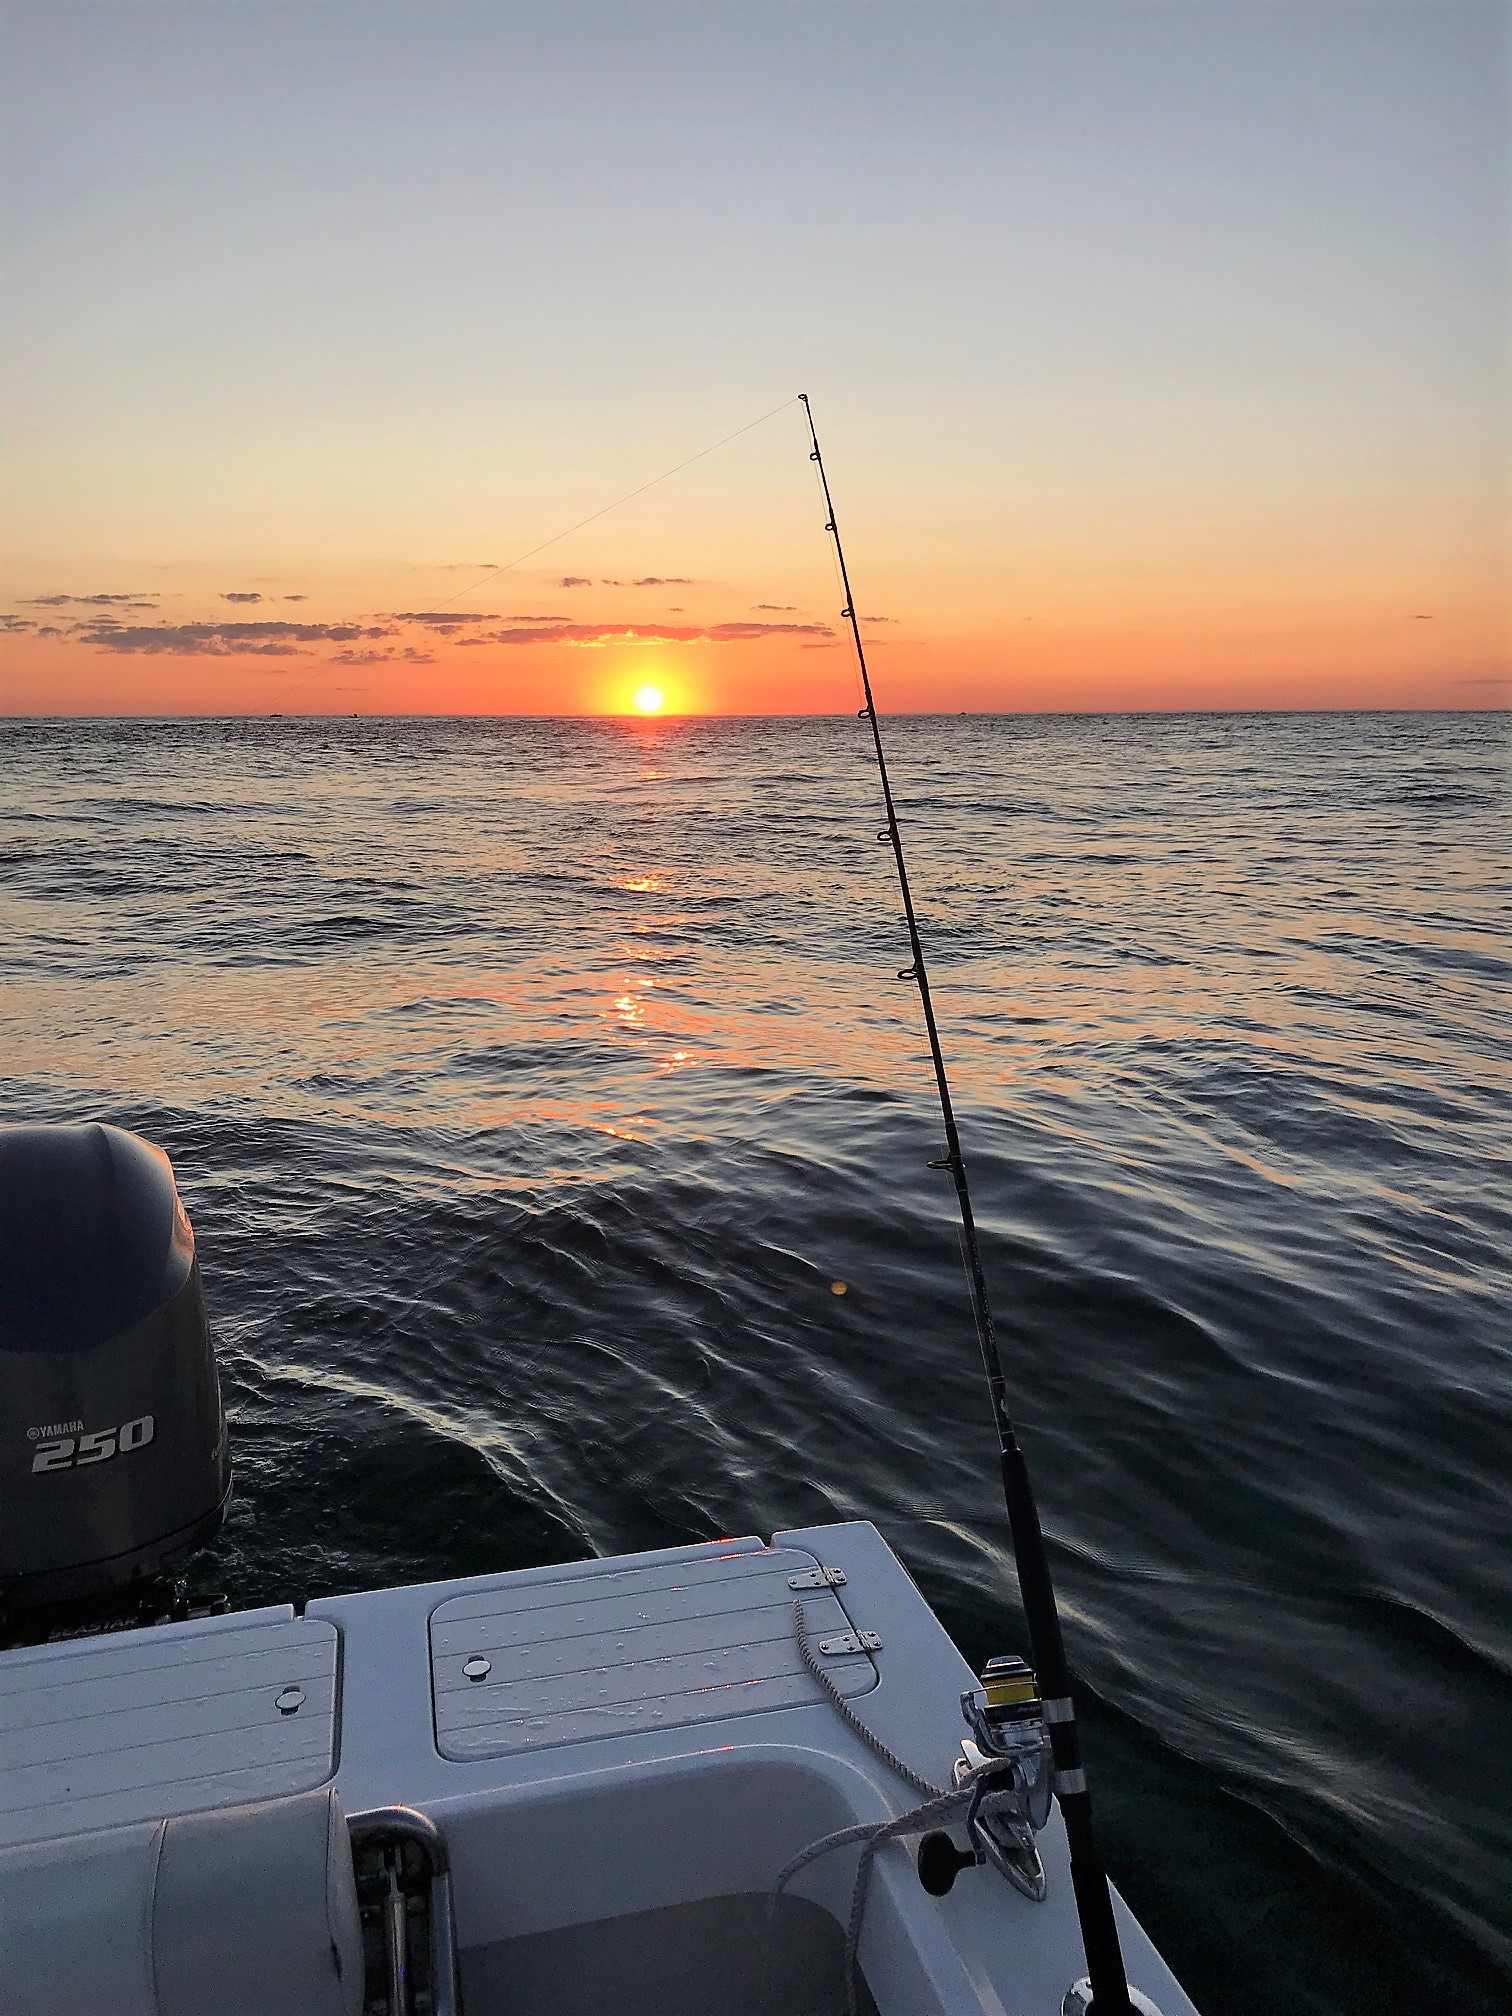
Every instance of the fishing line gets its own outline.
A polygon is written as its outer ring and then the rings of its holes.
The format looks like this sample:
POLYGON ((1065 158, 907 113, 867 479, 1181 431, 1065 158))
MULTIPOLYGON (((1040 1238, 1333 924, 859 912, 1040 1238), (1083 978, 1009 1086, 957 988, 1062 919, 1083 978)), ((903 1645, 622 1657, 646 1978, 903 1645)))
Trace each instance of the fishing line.
POLYGON ((490 570, 449 597, 439 600, 435 606, 443 608, 518 567, 587 526, 698 462, 774 417, 796 401, 790 397, 761 416, 737 429, 574 524, 521 554, 505 565, 490 570))
MULTIPOLYGON (((443 609, 521 566, 526 562, 724 447, 770 420, 798 400, 790 398, 723 437, 523 553, 505 565, 491 569, 450 596, 438 599, 434 607, 443 609)), ((322 676, 322 668, 318 668, 286 690, 283 697, 288 700, 322 676)))
POLYGON ((1085 1949, 1095 2016, 1132 2016, 1129 1992, 1106 1873, 1096 1844, 1061 1628, 1046 1549, 1027 1466, 1010 1413, 962 1150, 861 631, 828 480, 808 396, 801 394, 822 494, 843 596, 841 619, 849 623, 864 700, 858 716, 869 723, 887 821, 877 838, 891 845, 913 962, 897 978, 917 984, 946 1139, 944 1154, 929 1165, 947 1170, 955 1186, 972 1308, 999 1441, 1004 1494, 1023 1607, 1054 1761, 1053 1781, 1065 1825, 1073 1889, 1085 1949))

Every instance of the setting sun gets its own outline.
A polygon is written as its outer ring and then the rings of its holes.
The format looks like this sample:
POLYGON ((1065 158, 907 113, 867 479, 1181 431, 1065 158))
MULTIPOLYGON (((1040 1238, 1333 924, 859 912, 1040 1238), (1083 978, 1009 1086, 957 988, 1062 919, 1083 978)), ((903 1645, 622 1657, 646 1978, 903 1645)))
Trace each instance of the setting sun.
POLYGON ((664 704, 664 695, 659 687, 647 684, 641 687, 635 692, 634 701, 636 709, 643 714, 653 714, 661 711, 664 704))

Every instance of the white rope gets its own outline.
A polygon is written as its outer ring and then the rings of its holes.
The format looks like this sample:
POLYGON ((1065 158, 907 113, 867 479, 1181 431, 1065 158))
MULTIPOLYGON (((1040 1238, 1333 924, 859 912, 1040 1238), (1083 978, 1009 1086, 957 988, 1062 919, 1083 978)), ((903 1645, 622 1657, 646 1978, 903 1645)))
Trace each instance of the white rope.
POLYGON ((811 1862, 837 1848, 862 1843, 845 1937, 844 1968, 847 2016, 859 2016, 857 1958, 872 1865, 877 1849, 887 1840, 911 1833, 921 1833, 963 1811, 973 1797, 973 1785, 942 1792, 898 1757, 856 1714, 815 1656, 807 1640, 802 1600, 797 1600, 793 1612, 795 1636, 806 1666, 848 1725, 895 1774, 926 1797, 924 1804, 894 1819, 853 1824, 821 1838, 800 1852, 781 1869, 769 1896, 763 1938, 760 2007, 768 2006, 772 1933, 778 1904, 789 1881, 811 1862))
POLYGON ((795 1637, 806 1666, 847 1724, 874 1753, 898 1776, 928 1800, 942 1796, 942 1790, 915 1771, 895 1754, 857 1715, 815 1655, 807 1640, 803 1601, 799 1599, 794 1602, 793 1615, 795 1637))
POLYGON ((912 1833, 923 1833, 957 1815, 969 1805, 974 1788, 970 1785, 933 1797, 923 1805, 890 1820, 854 1824, 826 1836, 808 1846, 781 1869, 769 1896, 764 1935, 761 1986, 761 2007, 768 2005, 771 1940, 777 1906, 788 1882, 809 1863, 840 1847, 862 1843, 846 1932, 844 1964, 847 2016, 858 2016, 857 1956, 872 1863, 877 1849, 889 1839, 912 1833))

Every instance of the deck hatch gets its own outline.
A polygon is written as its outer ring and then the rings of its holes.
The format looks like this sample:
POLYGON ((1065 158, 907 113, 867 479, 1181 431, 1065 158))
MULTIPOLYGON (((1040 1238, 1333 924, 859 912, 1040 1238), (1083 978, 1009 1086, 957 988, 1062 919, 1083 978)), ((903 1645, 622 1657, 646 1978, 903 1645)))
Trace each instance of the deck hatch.
MULTIPOLYGON (((821 1701, 825 1695, 805 1666, 794 1636, 791 1576, 808 1576, 819 1564, 795 1550, 765 1549, 622 1567, 498 1585, 441 1603, 429 1620, 437 1747, 442 1756, 463 1762, 609 1736, 628 1736, 821 1701)), ((809 1637, 851 1632, 852 1622, 832 1588, 804 1596, 809 1637)), ((827 1675, 846 1697, 864 1693, 877 1683, 877 1669, 866 1652, 825 1662, 827 1675)))
POLYGON ((0 1847, 306 1790, 325 1782, 334 1771, 337 1634, 332 1624, 275 1610, 0 1653, 0 1847))

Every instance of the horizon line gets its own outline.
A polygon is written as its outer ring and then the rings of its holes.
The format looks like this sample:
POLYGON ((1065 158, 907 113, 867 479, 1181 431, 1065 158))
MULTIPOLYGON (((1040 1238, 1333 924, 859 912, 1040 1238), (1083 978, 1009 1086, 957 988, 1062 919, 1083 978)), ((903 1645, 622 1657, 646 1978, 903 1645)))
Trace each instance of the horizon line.
MULTIPOLYGON (((627 712, 513 713, 502 710, 403 710, 390 712, 357 710, 244 710, 228 712, 93 712, 25 713, 0 710, 0 723, 127 722, 325 721, 480 720, 575 722, 629 722, 648 729, 666 723, 859 719, 858 710, 848 708, 789 712, 627 712)), ((880 719, 909 720, 1023 718, 1099 718, 1254 715, 1459 714, 1512 712, 1512 697, 1463 705, 1273 705, 1185 707, 1046 707, 876 710, 880 719)), ((1512 678, 1495 683, 1512 686, 1512 678)))

